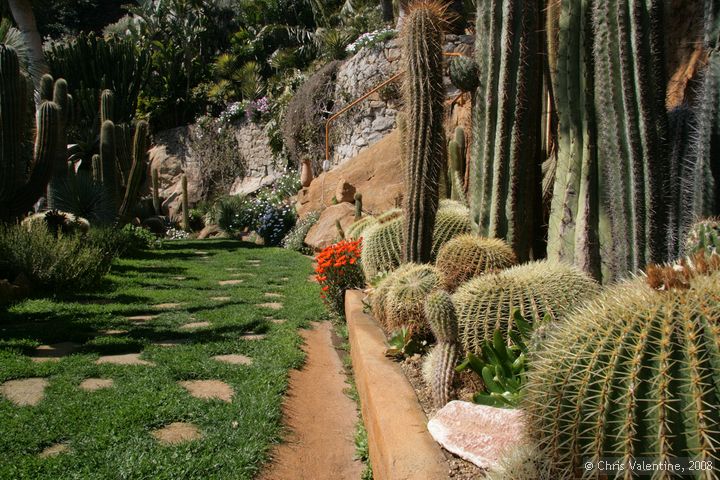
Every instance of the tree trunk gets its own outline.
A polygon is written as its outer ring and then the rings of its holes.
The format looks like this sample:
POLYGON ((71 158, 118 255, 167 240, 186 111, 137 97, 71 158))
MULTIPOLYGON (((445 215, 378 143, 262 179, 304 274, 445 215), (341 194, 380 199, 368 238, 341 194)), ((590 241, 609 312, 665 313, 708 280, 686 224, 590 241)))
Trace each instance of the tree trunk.
POLYGON ((29 48, 30 54, 30 61, 40 75, 32 78, 36 91, 38 89, 40 80, 43 74, 49 73, 49 68, 44 58, 42 46, 42 40, 38 31, 30 0, 8 0, 8 4, 13 17, 22 35, 24 41, 29 48))

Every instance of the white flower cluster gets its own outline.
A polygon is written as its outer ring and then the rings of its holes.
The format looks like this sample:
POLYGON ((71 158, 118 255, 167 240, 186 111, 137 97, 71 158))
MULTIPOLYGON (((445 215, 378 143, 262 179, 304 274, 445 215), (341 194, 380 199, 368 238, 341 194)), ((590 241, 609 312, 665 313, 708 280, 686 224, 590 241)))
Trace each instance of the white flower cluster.
POLYGON ((397 31, 393 29, 382 29, 371 32, 364 33, 353 42, 346 47, 346 51, 350 53, 356 53, 366 47, 371 46, 388 39, 393 38, 397 35, 397 31))
POLYGON ((234 102, 229 104, 225 110, 218 117, 220 121, 224 124, 228 124, 236 120, 243 118, 245 114, 245 110, 244 106, 242 102, 234 102))

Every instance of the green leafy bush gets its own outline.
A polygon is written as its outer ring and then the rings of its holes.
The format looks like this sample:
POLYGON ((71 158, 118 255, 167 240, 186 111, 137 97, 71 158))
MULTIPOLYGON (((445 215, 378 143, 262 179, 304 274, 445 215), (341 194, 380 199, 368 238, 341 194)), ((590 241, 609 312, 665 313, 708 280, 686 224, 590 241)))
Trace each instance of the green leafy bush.
POLYGON ((103 239, 99 236, 89 237, 91 241, 83 235, 55 235, 46 229, 28 229, 18 226, 0 226, 0 277, 13 278, 21 273, 25 274, 37 291, 57 292, 70 290, 75 291, 86 289, 96 285, 108 271, 113 260, 118 254, 117 245, 107 238, 103 239))
POLYGON ((304 218, 298 221, 295 226, 286 236, 283 240, 282 245, 284 248, 296 251, 306 255, 311 255, 314 251, 303 241, 312 227, 318 220, 320 216, 320 211, 313 211, 304 218))

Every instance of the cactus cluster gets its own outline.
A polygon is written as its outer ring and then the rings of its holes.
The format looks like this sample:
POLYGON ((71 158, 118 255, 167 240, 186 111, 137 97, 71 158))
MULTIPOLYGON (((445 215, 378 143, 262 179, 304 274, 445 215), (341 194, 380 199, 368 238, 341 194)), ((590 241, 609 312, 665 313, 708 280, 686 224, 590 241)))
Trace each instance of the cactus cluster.
POLYGON ((499 239, 479 237, 473 234, 464 234, 456 237, 449 241, 441 247, 437 256, 436 267, 442 272, 444 287, 450 291, 454 291, 462 284, 475 277, 488 273, 493 273, 517 264, 515 254, 505 242, 499 239))
POLYGON ((480 354, 482 342, 491 339, 495 330, 499 328, 506 338, 510 331, 517 331, 512 319, 513 310, 517 308, 526 321, 539 325, 547 313, 552 320, 557 320, 574 307, 598 292, 599 288, 596 282, 578 268, 564 263, 549 261, 537 261, 513 267, 495 274, 490 274, 475 278, 461 286, 452 297, 457 311, 461 342, 465 351, 480 354))
POLYGON ((430 385, 435 406, 439 408, 445 405, 450 399, 450 389, 452 385, 456 366, 459 357, 458 346, 458 325, 454 306, 450 295, 441 289, 430 294, 425 301, 424 313, 437 342, 429 356, 430 361, 429 366, 431 380, 430 385))
POLYGON ((385 311, 383 325, 388 333, 403 327, 409 328, 413 336, 420 338, 426 338, 431 336, 430 326, 425 316, 424 303, 429 294, 440 288, 440 272, 432 265, 408 263, 403 265, 409 267, 392 274, 383 303, 385 311))
MULTIPOLYGON (((553 328, 545 345, 534 352, 525 395, 525 409, 528 414, 529 431, 549 458, 555 478, 573 478, 574 470, 582 467, 581 461, 595 461, 607 457, 623 459, 646 457, 651 464, 679 457, 717 463, 720 459, 720 413, 717 408, 720 399, 718 375, 720 334, 720 271, 695 278, 688 289, 653 290, 639 279, 612 286, 595 301, 577 310, 553 328)), ((715 478, 711 471, 695 472, 694 478, 715 478)))
POLYGON ((0 132, 2 139, 0 146, 0 220, 5 221, 15 220, 31 210, 34 203, 43 195, 53 172, 54 165, 57 160, 60 140, 63 136, 60 130, 60 108, 56 103, 45 100, 40 103, 32 122, 32 86, 27 77, 21 73, 17 53, 12 47, 0 44, 0 132), (30 136, 35 130, 34 149, 30 136))
POLYGON ((404 22, 403 39, 403 56, 405 71, 403 86, 403 94, 408 111, 404 153, 405 183, 402 258, 403 262, 427 263, 431 261, 435 220, 438 206, 440 177, 446 165, 446 145, 444 127, 444 111, 445 91, 443 85, 443 19, 444 11, 439 2, 422 0, 412 3, 404 22))
POLYGON ((720 248, 720 219, 714 218, 709 218, 698 221, 691 226, 685 238, 684 247, 684 251, 687 256, 701 251, 706 251, 712 253, 720 253, 719 246, 720 248))

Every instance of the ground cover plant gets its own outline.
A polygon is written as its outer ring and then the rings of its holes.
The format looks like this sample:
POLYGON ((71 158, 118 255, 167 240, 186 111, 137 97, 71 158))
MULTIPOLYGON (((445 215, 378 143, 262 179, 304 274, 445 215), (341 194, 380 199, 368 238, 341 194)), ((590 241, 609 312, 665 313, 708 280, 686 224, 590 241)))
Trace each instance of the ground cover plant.
POLYGON ((310 259, 284 249, 262 249, 233 240, 167 241, 162 248, 135 254, 135 258, 117 260, 97 292, 29 299, 0 310, 0 384, 19 379, 39 378, 47 380, 44 396, 35 406, 17 406, 4 397, 0 397, 0 478, 56 479, 74 478, 254 478, 272 442, 279 441, 282 398, 289 369, 300 365, 303 360, 297 328, 324 315, 317 285, 307 281, 310 259), (198 429, 202 438, 172 446, 161 445, 151 432, 176 422, 191 423, 198 429), (193 398, 178 381, 215 380, 229 385, 232 401, 193 398), (38 361, 39 345, 53 345, 72 341, 75 351, 54 361, 38 361), (96 364, 100 356, 134 354, 139 352, 141 360, 155 365, 96 364), (88 378, 112 379, 112 387, 90 392, 78 388, 88 378), (248 365, 228 364, 212 359, 216 355, 242 354, 253 361, 248 365), (58 443, 67 451, 44 459, 40 454, 58 443))

